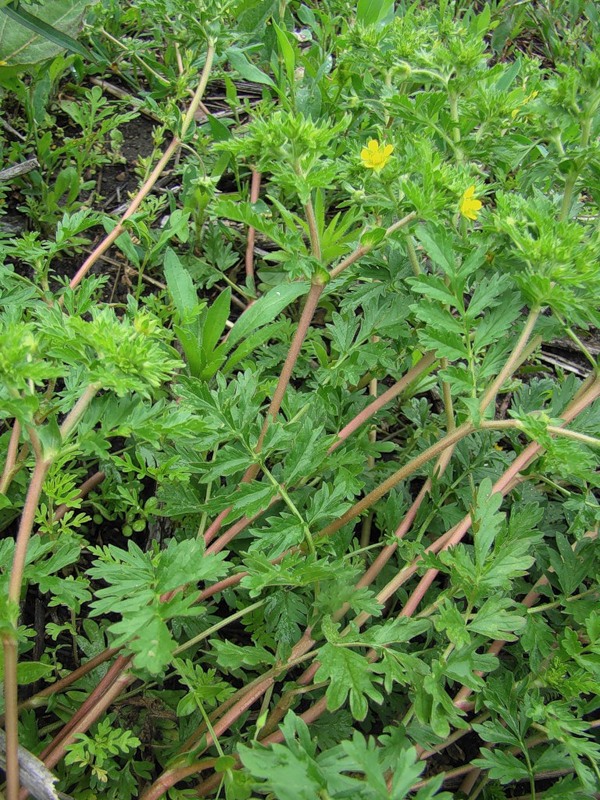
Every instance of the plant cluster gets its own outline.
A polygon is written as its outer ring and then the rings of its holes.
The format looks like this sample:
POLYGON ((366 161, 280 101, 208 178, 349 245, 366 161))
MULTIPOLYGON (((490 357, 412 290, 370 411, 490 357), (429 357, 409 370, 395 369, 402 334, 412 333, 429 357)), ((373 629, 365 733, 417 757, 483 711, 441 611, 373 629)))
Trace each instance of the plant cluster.
POLYGON ((47 29, 8 28, 0 7, 0 102, 15 113, 0 133, 2 158, 33 165, 1 182, 0 257, 0 612, 8 800, 19 798, 18 745, 36 754, 75 800, 225 796, 228 800, 360 797, 371 800, 529 797, 592 800, 599 792, 600 615, 598 608, 600 377, 594 334, 600 326, 599 224, 600 21, 593 3, 554 0, 533 9, 511 2, 406 4, 383 0, 300 2, 294 0, 108 1, 88 7, 70 0, 52 0, 47 29), (122 163, 127 126, 135 119, 152 125, 151 154, 136 163, 139 187, 118 214, 104 201, 102 175, 122 163), (557 341, 571 342, 578 360, 563 365, 546 355, 557 341), (129 277, 129 291, 117 293, 111 264, 129 277), (79 18, 88 20, 79 44, 72 39, 79 18), (61 32, 61 13, 76 25, 61 32))

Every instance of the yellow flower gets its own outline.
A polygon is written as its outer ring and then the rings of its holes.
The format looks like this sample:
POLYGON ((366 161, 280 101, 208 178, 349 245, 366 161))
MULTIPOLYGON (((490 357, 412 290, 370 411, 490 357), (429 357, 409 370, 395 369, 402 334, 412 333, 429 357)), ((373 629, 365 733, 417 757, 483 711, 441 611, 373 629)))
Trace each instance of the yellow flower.
POLYGON ((530 101, 534 99, 538 96, 538 91, 534 90, 511 112, 512 119, 515 119, 517 115, 524 106, 530 101))
POLYGON ((480 200, 474 198, 475 186, 471 185, 463 194, 459 206, 460 213, 466 218, 472 220, 476 220, 480 209, 481 209, 483 204, 480 200))
POLYGON ((362 149, 360 154, 363 166, 368 169, 372 169, 377 172, 381 170, 388 162, 394 149, 392 145, 379 143, 376 139, 372 139, 367 143, 367 147, 362 149))

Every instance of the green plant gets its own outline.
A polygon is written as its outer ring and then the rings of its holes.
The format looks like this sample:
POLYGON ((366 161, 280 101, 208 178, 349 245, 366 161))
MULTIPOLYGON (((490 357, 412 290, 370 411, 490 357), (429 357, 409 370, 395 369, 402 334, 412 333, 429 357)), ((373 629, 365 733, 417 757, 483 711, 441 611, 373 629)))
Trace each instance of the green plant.
MULTIPOLYGON (((102 218, 107 232, 70 279, 57 287, 48 278, 61 253, 86 247, 81 233, 101 218, 85 210, 66 213, 53 239, 26 235, 11 240, 6 257, 34 265, 35 281, 3 268, 1 364, 5 460, 0 487, 6 529, 21 514, 16 540, 0 550, 9 601, 3 612, 9 800, 16 800, 17 682, 49 681, 22 705, 38 713, 22 716, 21 737, 57 771, 65 792, 144 798, 203 796, 220 789, 229 800, 263 796, 451 797, 442 784, 468 798, 502 796, 525 785, 532 798, 592 797, 597 793, 598 585, 598 462, 600 391, 597 359, 586 337, 598 324, 597 54, 584 38, 574 59, 551 70, 532 58, 495 61, 488 46, 509 3, 474 10, 443 2, 425 7, 361 2, 349 19, 346 3, 210 3, 198 10, 180 0, 171 28, 163 24, 172 7, 140 0, 115 17, 93 10, 107 30, 94 46, 118 54, 118 69, 134 92, 143 73, 150 86, 146 106, 174 136, 155 165, 141 164, 143 184, 119 222, 102 218), (105 280, 87 275, 114 243, 139 272, 137 291, 115 309, 101 297, 105 280), (61 613, 33 653, 39 634, 18 609, 26 592, 47 594, 61 613), (577 377, 547 368, 536 356, 558 336, 573 342, 582 356, 577 377), (231 117, 195 119, 213 69, 222 82, 231 117), (477 754, 423 779, 424 763, 468 735, 477 754), (177 151, 182 190, 159 200, 147 197, 177 151), (255 108, 239 99, 240 78, 262 87, 255 108), (188 109, 177 111, 199 63, 203 68, 188 109), (140 47, 144 14, 155 48, 140 47), (144 297, 142 279, 152 279, 160 294, 144 297)), ((93 89, 88 110, 69 108, 86 133, 76 172, 95 166, 101 137, 120 121, 93 89)))

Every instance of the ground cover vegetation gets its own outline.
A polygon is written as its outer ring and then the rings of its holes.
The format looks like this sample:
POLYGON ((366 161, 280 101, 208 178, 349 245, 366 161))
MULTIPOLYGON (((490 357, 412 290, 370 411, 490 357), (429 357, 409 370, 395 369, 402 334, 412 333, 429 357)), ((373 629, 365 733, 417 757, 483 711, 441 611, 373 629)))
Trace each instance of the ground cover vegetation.
POLYGON ((37 797, 108 798, 311 798, 534 798, 590 800, 600 793, 599 752, 600 614, 598 610, 599 260, 600 14, 595 3, 578 0, 463 2, 189 0, 54 0, 0 8, 0 528, 1 628, 7 800, 23 796, 25 750, 40 757, 59 783, 32 761, 37 797))

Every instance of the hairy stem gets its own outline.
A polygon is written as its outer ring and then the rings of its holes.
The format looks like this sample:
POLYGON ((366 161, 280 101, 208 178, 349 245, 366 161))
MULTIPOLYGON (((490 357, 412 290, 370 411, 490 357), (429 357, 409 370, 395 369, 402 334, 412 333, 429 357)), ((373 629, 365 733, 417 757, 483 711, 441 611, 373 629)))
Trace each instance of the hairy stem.
POLYGON ((66 689, 100 665, 104 663, 117 654, 117 650, 113 648, 107 648, 84 664, 61 679, 48 686, 19 705, 20 710, 39 707, 43 705, 48 701, 45 699, 66 689))
POLYGON ((309 231, 309 239, 310 237, 312 255, 320 262, 322 257, 321 250, 321 246, 317 223, 314 210, 314 207, 310 199, 306 204, 304 208, 309 231))
MULTIPOLYGON (((178 782, 208 769, 212 769, 217 765, 217 758, 206 758, 185 766, 172 768, 167 771, 150 787, 141 795, 140 800, 158 800, 162 797, 178 782)), ((219 774, 221 781, 223 776, 219 774)))
MULTIPOLYGON (((47 766, 51 766, 50 761, 52 755, 79 725, 81 721, 92 711, 97 708, 123 671, 129 666, 131 659, 125 656, 119 656, 98 684, 77 711, 42 752, 40 757, 44 760, 47 766)), ((78 732, 85 732, 85 728, 78 732)))

